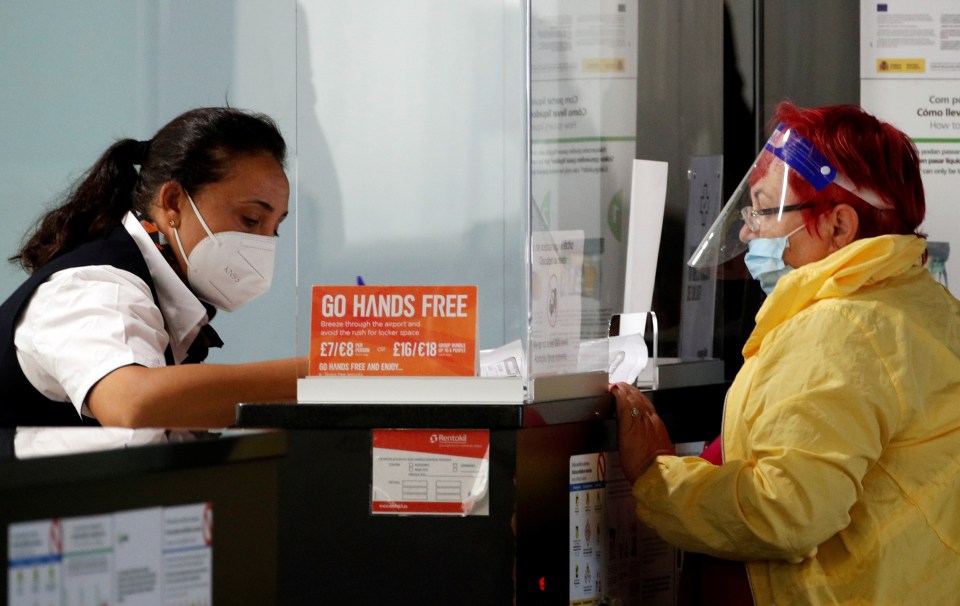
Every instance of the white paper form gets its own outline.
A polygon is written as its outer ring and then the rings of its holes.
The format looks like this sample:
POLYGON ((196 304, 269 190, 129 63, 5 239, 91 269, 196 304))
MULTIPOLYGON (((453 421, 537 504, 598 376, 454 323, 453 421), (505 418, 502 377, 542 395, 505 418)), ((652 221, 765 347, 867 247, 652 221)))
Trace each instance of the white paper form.
POLYGON ((624 302, 622 312, 627 313, 651 312, 653 293, 663 220, 667 181, 668 164, 664 162, 645 160, 634 160, 633 165, 631 204, 628 234, 624 302))
POLYGON ((638 334, 614 336, 609 338, 609 366, 608 371, 610 383, 624 382, 630 384, 635 383, 640 374, 647 366, 649 359, 649 353, 642 334, 638 334))
POLYGON ((526 377, 526 360, 521 341, 518 339, 494 349, 479 351, 479 361, 480 377, 526 377))

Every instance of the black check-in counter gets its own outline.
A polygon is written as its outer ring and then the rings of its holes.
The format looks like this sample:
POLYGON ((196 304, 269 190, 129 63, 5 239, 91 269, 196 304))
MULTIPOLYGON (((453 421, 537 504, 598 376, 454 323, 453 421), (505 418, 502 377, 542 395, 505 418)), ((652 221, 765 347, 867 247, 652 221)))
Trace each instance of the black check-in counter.
MULTIPOLYGON (((205 505, 212 514, 208 570, 213 604, 506 604, 569 604, 571 588, 570 463, 573 456, 617 451, 616 423, 612 398, 605 396, 519 405, 357 404, 246 404, 238 407, 238 422, 244 429, 190 442, 32 459, 0 461, 0 533, 9 549, 11 531, 31 522, 54 520, 64 530, 73 521, 205 505), (487 515, 372 515, 372 434, 379 429, 485 430, 489 432, 489 499, 487 515)), ((711 440, 718 432, 725 384, 649 391, 675 442, 711 440)), ((661 574, 643 574, 650 555, 633 546, 629 552, 610 553, 629 568, 608 572, 613 588, 604 594, 626 604, 670 604, 661 574)), ((148 577, 138 568, 129 569, 142 575, 125 586, 131 596, 150 583, 161 584, 163 573, 148 577)), ((8 554, 1 595, 10 597, 10 581, 30 585, 30 577, 18 581, 8 554)), ((112 568, 122 569, 124 533, 116 531, 112 568)))
POLYGON ((238 432, 184 442, 21 460, 0 460, 0 539, 4 548, 5 573, 0 584, 0 603, 59 604, 60 586, 70 586, 71 598, 63 603, 112 604, 110 593, 119 592, 131 603, 150 603, 164 592, 209 596, 177 604, 277 604, 279 471, 287 451, 287 436, 282 432, 238 432), (192 533, 202 538, 199 545, 188 545, 192 533))
MULTIPOLYGON (((519 405, 429 404, 242 404, 238 409, 239 426, 286 430, 288 450, 280 468, 278 581, 279 603, 287 605, 340 604, 571 604, 570 571, 570 460, 577 455, 618 450, 613 399, 605 396, 519 405), (489 429, 489 513, 482 516, 372 515, 372 433, 379 429, 489 429)), ((677 443, 711 440, 718 434, 725 385, 709 385, 649 392, 677 443)), ((669 603, 648 598, 667 582, 653 574, 645 579, 640 568, 645 557, 635 546, 621 554, 633 570, 616 572, 622 578, 615 589, 622 603, 669 603)))

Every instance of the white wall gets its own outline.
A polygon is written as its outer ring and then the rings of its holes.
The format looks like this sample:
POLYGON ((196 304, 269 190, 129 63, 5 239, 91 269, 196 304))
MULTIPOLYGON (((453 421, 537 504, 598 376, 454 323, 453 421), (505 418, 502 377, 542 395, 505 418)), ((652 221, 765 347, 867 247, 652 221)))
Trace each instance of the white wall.
MULTIPOLYGON (((23 234, 46 207, 118 136, 144 136, 150 128, 145 99, 150 97, 151 81, 142 61, 153 41, 139 30, 146 19, 145 5, 119 0, 99 3, 96 10, 81 3, 43 0, 39 2, 0 2, 0 110, 0 205, 3 221, 0 231, 0 254, 5 259, 15 254, 23 234)), ((17 267, 3 262, 0 266, 0 297, 6 297, 25 276, 17 267)))

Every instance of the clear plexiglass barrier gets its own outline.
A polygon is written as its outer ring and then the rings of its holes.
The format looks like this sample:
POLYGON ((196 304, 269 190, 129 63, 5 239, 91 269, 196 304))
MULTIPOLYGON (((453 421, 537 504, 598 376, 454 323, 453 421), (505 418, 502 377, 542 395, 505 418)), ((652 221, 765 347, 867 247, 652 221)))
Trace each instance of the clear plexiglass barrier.
MULTIPOLYGON (((655 324, 647 315, 632 339, 620 334, 613 349, 608 338, 613 315, 650 309, 624 309, 628 216, 636 141, 638 3, 466 0, 453 3, 426 2, 378 3, 376 11, 364 4, 303 1, 297 5, 297 152, 295 184, 297 247, 298 352, 310 350, 314 284, 350 287, 476 285, 477 373, 485 378, 519 376, 524 401, 584 396, 606 391, 609 371, 638 368, 655 356, 649 345, 655 324)), ((399 347, 399 353, 431 353, 416 343, 399 347)), ((355 374, 347 361, 325 374, 355 374)), ((323 351, 345 353, 345 344, 334 344, 323 351)))
MULTIPOLYGON (((9 199, 8 228, 0 237, 5 256, 11 256, 41 211, 119 137, 145 139, 186 109, 227 104, 272 115, 289 145, 287 171, 291 184, 291 217, 281 226, 272 290, 237 313, 220 313, 213 322, 227 345, 210 353, 211 363, 236 363, 309 353, 313 285, 464 285, 476 287, 476 373, 486 376, 509 374, 521 377, 524 401, 543 398, 549 378, 563 379, 562 396, 605 389, 612 362, 605 341, 613 314, 646 311, 650 304, 624 307, 626 266, 633 163, 636 153, 638 0, 610 3, 588 0, 421 0, 354 2, 323 0, 207 0, 185 3, 113 0, 81 5, 64 0, 47 3, 0 3, 0 47, 8 58, 0 68, 10 91, 0 122, 9 141, 0 170, 0 194, 9 199)), ((0 270, 2 298, 26 277, 9 263, 0 270)))

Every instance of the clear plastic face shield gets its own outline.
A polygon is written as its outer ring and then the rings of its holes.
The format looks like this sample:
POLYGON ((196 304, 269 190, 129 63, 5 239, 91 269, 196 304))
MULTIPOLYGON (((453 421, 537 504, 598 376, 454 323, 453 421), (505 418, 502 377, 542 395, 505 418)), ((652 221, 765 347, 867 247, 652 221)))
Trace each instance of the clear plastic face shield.
POLYGON ((789 220, 789 214, 811 208, 814 204, 800 199, 790 186, 790 179, 802 178, 819 192, 834 182, 878 208, 889 208, 874 191, 856 189, 810 141, 780 124, 773 133, 705 236, 687 262, 693 268, 706 270, 722 265, 747 251, 749 239, 782 237, 797 226, 797 220, 789 220))

